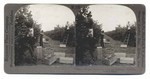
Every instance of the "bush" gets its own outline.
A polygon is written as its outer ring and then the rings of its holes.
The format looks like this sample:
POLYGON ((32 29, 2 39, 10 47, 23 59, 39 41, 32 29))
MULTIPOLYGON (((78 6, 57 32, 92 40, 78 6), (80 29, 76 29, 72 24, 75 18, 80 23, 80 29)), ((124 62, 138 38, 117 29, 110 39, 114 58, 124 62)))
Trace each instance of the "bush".
MULTIPOLYGON (((127 28, 125 27, 117 27, 119 28, 115 28, 117 29, 112 31, 106 32, 106 34, 115 40, 117 40, 123 42, 125 38, 125 34, 127 30, 127 28)), ((136 34, 136 26, 134 25, 129 26, 131 27, 130 30, 130 36, 129 40, 128 45, 131 46, 135 47, 136 45, 136 36, 135 38, 136 34)))
MULTIPOLYGON (((65 32, 65 27, 62 27, 59 26, 55 27, 55 29, 50 31, 46 31, 44 34, 51 38, 51 39, 60 41, 61 43, 63 41, 65 32)), ((69 35, 67 45, 70 46, 75 46, 75 26, 73 25, 68 26, 70 27, 69 31, 69 35)))
POLYGON ((16 12, 15 21, 15 65, 21 65, 25 63, 32 64, 36 62, 35 60, 35 56, 33 56, 35 42, 36 44, 40 33, 40 25, 36 24, 32 18, 32 16, 31 11, 28 11, 28 7, 23 7, 16 12), (34 29, 34 32, 33 30, 30 34, 30 29, 34 29))

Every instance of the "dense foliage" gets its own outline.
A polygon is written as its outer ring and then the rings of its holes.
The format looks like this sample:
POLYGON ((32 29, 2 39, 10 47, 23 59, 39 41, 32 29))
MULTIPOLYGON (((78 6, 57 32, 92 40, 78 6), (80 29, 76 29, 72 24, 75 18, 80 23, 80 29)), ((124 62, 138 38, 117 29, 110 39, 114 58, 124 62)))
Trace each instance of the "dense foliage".
MULTIPOLYGON (((122 43, 125 39, 125 35, 127 31, 127 27, 121 27, 119 24, 118 27, 115 28, 117 29, 112 31, 106 32, 106 34, 115 40, 122 41, 122 43)), ((128 45, 131 46, 135 47, 136 45, 136 26, 137 25, 134 24, 130 25, 130 36, 129 40, 128 45)))
MULTIPOLYGON (((65 27, 58 25, 53 29, 55 30, 48 31, 47 30, 44 34, 53 39, 53 40, 57 40, 62 42, 64 37, 63 38, 65 31, 65 27)), ((69 24, 70 29, 69 30, 69 36, 67 44, 69 46, 75 46, 76 44, 76 29, 75 24, 69 24)), ((93 27, 94 31, 94 35, 96 39, 97 37, 97 41, 98 41, 101 30, 102 25, 101 27, 100 23, 99 25, 97 21, 94 21, 93 27)))
MULTIPOLYGON (((54 29, 55 30, 48 31, 47 30, 44 34, 51 38, 51 39, 61 41, 62 42, 64 37, 65 29, 65 27, 57 25, 54 29)), ((69 31, 69 35, 67 44, 70 46, 75 46, 75 26, 72 24, 70 24, 69 27, 70 27, 69 31)))
POLYGON ((40 25, 35 22, 32 17, 31 11, 28 10, 29 7, 24 7, 20 8, 16 13, 15 20, 15 65, 21 65, 25 63, 33 63, 34 57, 33 53, 34 51, 34 45, 38 42, 38 38, 40 33, 40 25))

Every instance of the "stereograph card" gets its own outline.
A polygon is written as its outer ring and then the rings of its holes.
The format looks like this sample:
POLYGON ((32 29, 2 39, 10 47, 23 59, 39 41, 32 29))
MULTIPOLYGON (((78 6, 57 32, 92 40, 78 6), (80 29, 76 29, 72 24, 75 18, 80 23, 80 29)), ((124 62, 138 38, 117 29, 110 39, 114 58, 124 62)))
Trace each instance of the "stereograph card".
POLYGON ((145 6, 141 4, 6 4, 4 10, 4 40, 5 44, 4 61, 4 69, 6 73, 14 74, 15 73, 24 74, 34 73, 41 74, 45 73, 54 74, 143 74, 145 71, 145 16, 146 18, 145 10, 145 6))

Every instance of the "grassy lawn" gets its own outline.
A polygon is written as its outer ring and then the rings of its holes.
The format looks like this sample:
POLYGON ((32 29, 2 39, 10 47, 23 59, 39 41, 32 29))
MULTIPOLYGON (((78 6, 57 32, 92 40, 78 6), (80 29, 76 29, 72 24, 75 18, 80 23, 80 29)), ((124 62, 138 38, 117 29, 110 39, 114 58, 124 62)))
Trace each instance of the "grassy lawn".
POLYGON ((120 53, 118 52, 122 53, 131 54, 135 54, 136 53, 135 50, 136 47, 132 47, 128 46, 127 48, 123 48, 119 46, 123 43, 122 42, 114 40, 108 36, 107 35, 103 36, 106 38, 104 39, 109 39, 110 40, 110 44, 105 44, 104 53, 120 53))

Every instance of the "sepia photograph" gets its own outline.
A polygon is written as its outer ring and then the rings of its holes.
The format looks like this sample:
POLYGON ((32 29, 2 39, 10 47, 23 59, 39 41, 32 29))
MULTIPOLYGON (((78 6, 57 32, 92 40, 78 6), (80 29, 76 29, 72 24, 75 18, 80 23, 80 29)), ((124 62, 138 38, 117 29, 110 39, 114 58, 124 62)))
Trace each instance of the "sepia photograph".
POLYGON ((21 7, 17 12, 15 18, 15 43, 15 65, 17 66, 22 65, 73 65, 74 63, 75 45, 74 40, 75 36, 74 31, 75 29, 73 23, 75 19, 73 12, 67 8, 63 6, 59 5, 29 5, 27 6, 21 7))
POLYGON ((85 73, 98 74, 139 74, 144 73, 145 61, 145 6, 138 4, 7 4, 4 11, 5 17, 5 71, 8 73, 69 73, 76 74, 80 73, 87 74, 85 73))

